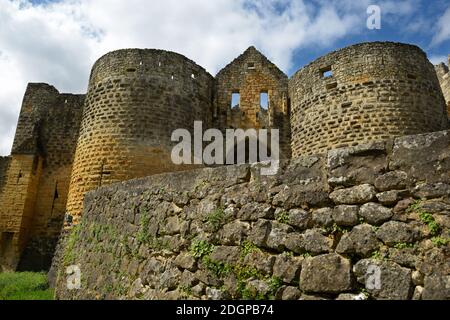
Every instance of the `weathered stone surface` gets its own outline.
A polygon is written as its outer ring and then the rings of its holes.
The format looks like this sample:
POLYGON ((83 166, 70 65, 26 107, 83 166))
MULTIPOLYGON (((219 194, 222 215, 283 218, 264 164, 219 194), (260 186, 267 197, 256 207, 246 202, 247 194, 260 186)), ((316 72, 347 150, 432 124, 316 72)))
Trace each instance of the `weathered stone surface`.
POLYGON ((159 284, 159 288, 162 289, 174 290, 177 288, 181 278, 182 273, 176 268, 170 268, 163 273, 160 278, 159 284))
POLYGON ((312 295, 302 294, 301 298, 298 300, 311 301, 320 301, 329 300, 323 297, 317 296, 312 295))
POLYGON ((238 221, 240 220, 235 220, 225 225, 220 232, 220 239, 223 245, 240 245, 244 240, 248 234, 250 228, 250 224, 246 222, 238 221))
POLYGON ((298 288, 294 287, 286 287, 283 291, 282 296, 282 300, 296 300, 300 299, 301 295, 301 291, 298 288))
POLYGON ((343 235, 336 249, 336 252, 342 254, 355 254, 364 257, 368 256, 375 251, 379 250, 380 244, 377 238, 373 229, 370 225, 365 224, 363 225, 359 225, 353 228, 352 231, 343 235))
POLYGON ((366 184, 360 185, 355 187, 344 189, 340 189, 335 191, 330 194, 330 198, 337 204, 346 204, 350 205, 355 204, 363 204, 371 201, 375 198, 376 194, 375 188, 373 186, 366 184))
POLYGON ((421 272, 417 271, 413 271, 412 276, 412 280, 414 285, 419 286, 423 286, 424 284, 424 276, 421 272))
POLYGON ((416 268, 423 274, 427 276, 439 274, 445 275, 446 274, 450 274, 450 250, 448 246, 440 248, 436 248, 431 244, 427 245, 425 244, 423 253, 421 259, 417 263, 416 268))
POLYGON ((395 189, 399 190, 400 189, 405 189, 407 186, 407 173, 403 171, 392 171, 378 177, 375 181, 375 186, 378 190, 383 192, 395 189))
POLYGON ((287 186, 280 191, 273 199, 273 205, 285 208, 286 209, 291 209, 297 207, 318 207, 322 205, 329 203, 328 190, 326 184, 322 184, 312 183, 314 184, 300 185, 296 185, 291 187, 287 186))
POLYGON ((340 185, 349 186, 366 183, 373 184, 377 175, 386 170, 387 166, 388 166, 386 154, 387 154, 384 142, 373 142, 349 148, 339 149, 333 150, 328 153, 328 167, 330 179, 329 181, 333 185, 340 185))
POLYGON ((304 210, 298 209, 293 209, 289 211, 289 224, 300 229, 306 229, 310 226, 311 220, 311 214, 308 212, 304 210))
POLYGON ((299 279, 301 267, 302 267, 303 258, 295 257, 281 254, 277 257, 275 263, 273 267, 273 276, 282 279, 286 283, 290 284, 299 279))
POLYGON ((353 270, 357 278, 359 283, 366 285, 366 288, 373 298, 380 300, 406 300, 411 298, 413 289, 411 277, 411 270, 401 267, 393 262, 382 262, 370 259, 364 259, 366 260, 361 260, 354 266, 353 270))
POLYGON ((418 198, 427 199, 439 198, 445 196, 449 196, 450 194, 450 186, 449 184, 441 183, 438 183, 434 184, 421 184, 416 187, 413 191, 413 195, 418 198))
POLYGON ((173 217, 168 217, 166 222, 165 233, 168 235, 174 235, 180 233, 181 225, 178 217, 176 216, 171 216, 173 217))
POLYGON ((226 300, 230 298, 226 293, 221 290, 214 288, 207 287, 206 290, 206 295, 208 300, 218 301, 222 300, 226 300))
POLYGON ((329 254, 310 258, 308 258, 303 262, 300 281, 300 288, 302 291, 314 293, 337 293, 349 290, 352 288, 351 270, 351 265, 350 261, 336 254, 329 254))
POLYGON ((286 236, 294 231, 293 228, 288 225, 274 221, 270 223, 270 231, 267 237, 266 244, 267 247, 271 249, 279 251, 283 251, 285 247, 284 245, 286 236))
POLYGON ((244 258, 244 264, 252 268, 256 269, 264 274, 268 275, 272 274, 273 267, 276 259, 276 257, 272 255, 263 252, 259 250, 255 250, 251 252, 244 258))
POLYGON ((290 233, 285 237, 285 241, 284 244, 287 249, 293 252, 300 254, 305 253, 306 251, 304 247, 303 235, 298 233, 290 233))
POLYGON ((409 196, 409 191, 405 190, 391 190, 393 191, 388 191, 377 194, 376 196, 378 200, 381 204, 389 206, 397 204, 399 201, 409 196))
POLYGON ((240 259, 240 251, 239 247, 231 246, 218 246, 220 247, 215 247, 210 257, 212 261, 213 261, 226 264, 235 265, 240 259))
POLYGON ((261 218, 266 219, 273 219, 274 217, 274 210, 270 205, 255 203, 249 203, 244 205, 238 213, 237 217, 241 220, 246 221, 256 221, 261 218))
POLYGON ((139 295, 143 293, 144 287, 140 278, 137 278, 133 283, 130 288, 128 295, 129 298, 134 299, 132 298, 137 298, 139 295))
POLYGON ((266 281, 260 280, 253 280, 249 281, 246 287, 249 292, 251 296, 256 297, 259 295, 263 296, 267 296, 270 292, 271 290, 269 285, 266 281))
POLYGON ((392 218, 393 214, 392 210, 379 204, 375 203, 368 203, 360 207, 359 215, 368 223, 374 225, 380 225, 385 222, 390 220, 392 218))
POLYGON ((175 265, 181 268, 186 269, 193 272, 196 270, 196 261, 194 257, 191 254, 187 253, 182 253, 174 260, 175 265))
POLYGON ((336 300, 343 301, 363 300, 367 300, 367 296, 363 294, 357 294, 359 295, 353 294, 340 294, 336 300))
POLYGON ((425 277, 425 283, 423 292, 422 297, 423 300, 450 300, 450 275, 431 275, 425 277))
POLYGON ((321 227, 325 228, 333 226, 334 222, 333 217, 333 209, 329 208, 320 208, 322 209, 314 210, 312 213, 312 222, 315 227, 321 227))
POLYGON ((358 224, 358 218, 359 206, 341 205, 334 208, 333 213, 333 219, 337 225, 342 226, 354 226, 358 224))
POLYGON ((450 169, 450 136, 448 131, 444 131, 427 134, 403 137, 395 139, 393 150, 389 167, 392 170, 402 170, 408 173, 409 176, 414 178, 418 181, 427 181, 428 183, 441 182, 450 183, 450 177, 448 173, 450 169))
POLYGON ((413 248, 398 249, 396 248, 390 248, 389 251, 389 259, 394 262, 402 266, 414 269, 417 263, 419 258, 417 253, 415 249, 413 248))
POLYGON ((220 287, 222 284, 222 280, 219 279, 213 274, 207 270, 203 269, 199 270, 197 270, 195 274, 196 279, 197 279, 208 286, 216 287, 220 287))
POLYGON ((200 298, 205 294, 206 286, 202 283, 198 283, 200 284, 195 285, 191 290, 192 293, 195 297, 200 298))
POLYGON ((198 280, 193 273, 187 270, 184 270, 181 277, 180 282, 180 287, 187 288, 191 288, 198 284, 198 280))
POLYGON ((391 221, 382 225, 376 233, 377 237, 381 240, 387 245, 392 246, 402 243, 413 243, 418 240, 420 235, 418 231, 409 225, 405 223, 395 221, 391 221))
POLYGON ((436 199, 432 200, 430 200, 421 202, 420 205, 421 210, 422 210, 431 214, 438 214, 443 215, 450 216, 450 202, 446 202, 436 199))
POLYGON ((405 213, 415 202, 416 201, 412 198, 408 198, 398 202, 396 206, 394 207, 393 211, 395 215, 400 215, 405 213))
POLYGON ((328 237, 323 235, 319 229, 309 229, 302 235, 303 239, 303 247, 306 252, 316 255, 324 253, 328 253, 332 251, 333 241, 332 239, 328 237))
POLYGON ((258 246, 261 247, 265 246, 266 242, 268 236, 271 231, 271 223, 267 220, 266 220, 260 219, 262 220, 258 220, 249 233, 248 239, 253 243, 258 246))

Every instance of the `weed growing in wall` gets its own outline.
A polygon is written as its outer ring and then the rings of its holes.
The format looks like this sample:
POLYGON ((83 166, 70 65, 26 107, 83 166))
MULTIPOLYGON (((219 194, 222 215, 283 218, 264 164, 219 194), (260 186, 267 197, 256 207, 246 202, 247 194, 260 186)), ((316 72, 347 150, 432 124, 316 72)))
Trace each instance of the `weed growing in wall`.
POLYGON ((64 266, 68 266, 74 264, 76 259, 76 255, 74 251, 75 246, 76 244, 79 240, 80 233, 83 227, 83 223, 81 221, 81 223, 73 227, 69 234, 63 256, 63 262, 64 266))
POLYGON ((218 231, 226 222, 225 212, 223 207, 221 207, 214 210, 214 211, 209 214, 206 222, 212 227, 214 231, 218 231))
POLYGON ((427 225, 429 229, 432 236, 436 236, 440 233, 441 229, 439 225, 435 220, 435 219, 432 214, 429 213, 424 210, 423 209, 421 205, 423 203, 419 200, 418 200, 410 206, 407 210, 408 214, 414 212, 418 214, 421 221, 427 225))

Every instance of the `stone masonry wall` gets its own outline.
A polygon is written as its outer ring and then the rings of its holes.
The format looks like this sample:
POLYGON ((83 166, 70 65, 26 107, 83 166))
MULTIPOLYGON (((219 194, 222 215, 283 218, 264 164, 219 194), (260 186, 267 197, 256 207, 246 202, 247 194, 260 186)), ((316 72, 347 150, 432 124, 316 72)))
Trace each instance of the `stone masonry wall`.
POLYGON ((39 178, 42 172, 42 158, 32 155, 12 155, 0 197, 0 205, 0 269, 7 270, 15 270, 20 260, 20 256, 30 236, 31 222, 33 217, 35 201, 38 188, 39 178))
POLYGON ((75 151, 80 128, 82 112, 84 104, 85 95, 59 94, 54 104, 47 107, 47 111, 43 117, 38 136, 40 154, 43 159, 43 166, 42 173, 39 178, 39 183, 37 191, 30 236, 19 266, 19 270, 48 270, 63 224, 75 151))
POLYGON ((290 158, 290 131, 288 97, 288 77, 275 65, 271 62, 254 47, 250 47, 241 55, 219 72, 216 77, 215 114, 216 127, 224 130, 228 128, 257 129, 268 129, 275 128, 280 130, 280 150, 282 158, 290 158), (268 110, 261 107, 261 93, 268 93, 268 110), (240 94, 240 100, 238 105, 232 106, 232 94, 240 94))
POLYGON ((222 167, 159 175, 112 185, 87 193, 82 221, 63 241, 53 265, 57 275, 57 298, 62 299, 225 299, 372 299, 450 299, 450 131, 404 137, 331 151, 326 154, 301 157, 283 163, 277 175, 268 177, 260 176, 259 165, 222 167), (76 264, 81 270, 81 289, 69 291, 66 287, 65 267, 76 264), (375 274, 381 283, 372 281, 375 274))
POLYGON ((172 132, 176 129, 187 129, 192 133, 195 121, 203 121, 205 129, 212 125, 212 103, 213 77, 202 68, 182 55, 160 50, 129 49, 111 52, 99 59, 93 67, 89 87, 75 159, 70 188, 67 210, 73 216, 75 224, 81 212, 84 194, 103 185, 159 173, 179 170, 184 168, 172 164, 171 151, 174 144, 171 140, 172 132))
POLYGON ((0 233, 13 234, 14 241, 3 241, 4 252, 9 251, 11 255, 4 255, 0 253, 0 261, 8 261, 8 265, 15 268, 24 249, 19 269, 23 268, 27 270, 44 270, 49 268, 56 243, 61 230, 64 217, 70 178, 75 149, 79 131, 84 100, 84 95, 61 94, 52 86, 41 83, 30 83, 25 93, 19 118, 13 146, 11 159, 5 176, 0 194, 0 198, 2 205, 0 209, 0 233), (6 246, 12 247, 7 250, 6 246))
POLYGON ((374 42, 354 45, 319 58, 296 73, 289 81, 289 88, 292 107, 291 125, 292 129, 292 152, 294 157, 322 152, 335 148, 348 147, 371 141, 383 140, 392 137, 444 130, 448 128, 448 123, 445 104, 437 77, 432 64, 428 60, 426 55, 420 48, 410 45, 385 42, 374 42))
MULTIPOLYGON (((449 67, 443 63, 441 63, 441 64, 435 67, 441 86, 447 105, 448 115, 450 119, 450 76, 449 67)), ((449 56, 449 66, 450 64, 450 54, 449 56)))
POLYGON ((10 162, 11 162, 11 157, 0 157, 0 192, 1 194, 6 178, 7 170, 8 170, 10 162))

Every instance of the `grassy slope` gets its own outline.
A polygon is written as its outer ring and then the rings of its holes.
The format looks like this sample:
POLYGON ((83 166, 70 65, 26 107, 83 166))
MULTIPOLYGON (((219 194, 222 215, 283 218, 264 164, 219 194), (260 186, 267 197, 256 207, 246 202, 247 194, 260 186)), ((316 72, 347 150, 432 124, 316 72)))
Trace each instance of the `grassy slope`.
POLYGON ((53 300, 53 290, 48 287, 47 276, 45 273, 37 273, 25 272, 23 273, 0 273, 0 300, 53 300))

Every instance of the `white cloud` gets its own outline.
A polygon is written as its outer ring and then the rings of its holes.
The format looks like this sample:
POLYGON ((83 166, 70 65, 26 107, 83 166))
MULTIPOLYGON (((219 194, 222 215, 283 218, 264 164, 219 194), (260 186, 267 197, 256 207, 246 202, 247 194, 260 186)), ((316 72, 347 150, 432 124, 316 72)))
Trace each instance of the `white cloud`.
MULTIPOLYGON (((90 69, 95 60, 108 51, 126 47, 159 48, 178 52, 192 59, 214 74, 248 47, 254 44, 285 72, 292 71, 294 51, 302 48, 321 47, 332 47, 336 41, 347 35, 365 30, 366 9, 369 1, 357 2, 346 0, 342 1, 262 0, 258 1, 242 0, 94 0, 63 0, 45 5, 34 6, 24 0, 0 0, 0 85, 2 89, 0 93, 0 154, 9 154, 21 101, 27 82, 45 82, 53 85, 62 92, 82 93, 86 90, 90 69)), ((391 1, 383 1, 386 10, 408 15, 412 8, 406 1, 400 1, 394 6, 391 1)))
POLYGON ((432 45, 438 45, 446 41, 450 41, 450 6, 445 12, 442 17, 438 20, 436 28, 437 32, 432 41, 432 45))

